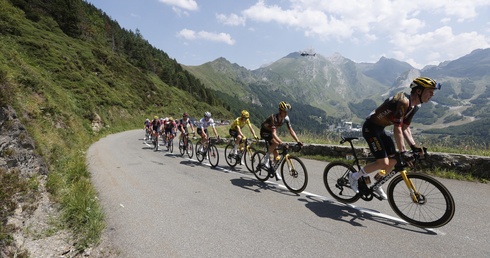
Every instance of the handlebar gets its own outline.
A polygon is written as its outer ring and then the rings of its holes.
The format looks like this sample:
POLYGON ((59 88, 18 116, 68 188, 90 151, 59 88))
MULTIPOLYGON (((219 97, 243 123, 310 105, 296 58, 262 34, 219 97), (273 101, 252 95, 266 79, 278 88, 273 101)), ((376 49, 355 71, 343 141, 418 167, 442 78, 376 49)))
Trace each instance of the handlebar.
POLYGON ((291 150, 289 151, 296 152, 300 152, 303 146, 301 144, 297 143, 284 143, 280 145, 277 147, 281 147, 283 151, 289 150, 291 147, 291 150))

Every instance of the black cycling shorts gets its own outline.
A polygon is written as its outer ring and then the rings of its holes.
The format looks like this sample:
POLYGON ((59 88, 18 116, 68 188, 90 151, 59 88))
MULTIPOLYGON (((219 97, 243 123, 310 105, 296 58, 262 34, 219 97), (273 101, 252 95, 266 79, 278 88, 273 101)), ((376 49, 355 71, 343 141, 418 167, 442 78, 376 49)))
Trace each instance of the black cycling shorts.
MULTIPOLYGON (((202 128, 197 128, 197 132, 200 136, 201 135, 203 131, 202 128)), ((207 136, 208 134, 208 133, 207 129, 204 129, 204 132, 207 136)))
POLYGON ((368 144, 371 152, 376 159, 380 159, 388 157, 396 153, 395 145, 391 137, 386 134, 385 127, 377 125, 367 120, 363 125, 362 132, 364 138, 368 144))
POLYGON ((233 138, 237 138, 238 134, 238 131, 230 129, 229 130, 230 137, 231 135, 233 138))
POLYGON ((270 144, 272 144, 272 132, 268 130, 261 128, 260 133, 261 138, 268 142, 270 144))

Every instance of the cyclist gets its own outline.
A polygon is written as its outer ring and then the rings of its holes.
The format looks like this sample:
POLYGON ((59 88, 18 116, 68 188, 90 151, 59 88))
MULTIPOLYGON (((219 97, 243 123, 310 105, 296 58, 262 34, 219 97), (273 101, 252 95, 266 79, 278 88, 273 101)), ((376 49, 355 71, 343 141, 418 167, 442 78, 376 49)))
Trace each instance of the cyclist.
POLYGON ((179 122, 178 129, 181 133, 179 139, 179 143, 181 139, 182 140, 184 133, 185 135, 188 131, 188 125, 189 125, 192 131, 192 133, 195 133, 195 131, 191 121, 187 112, 185 112, 184 114, 183 112, 183 117, 179 122))
POLYGON ((269 170, 270 165, 269 164, 270 154, 274 154, 274 161, 279 156, 278 152, 276 149, 277 146, 283 143, 279 137, 277 133, 277 128, 281 126, 286 123, 290 134, 297 143, 301 146, 303 146, 303 142, 300 142, 296 134, 291 125, 290 120, 288 114, 292 108, 290 104, 283 101, 279 103, 279 112, 270 116, 261 124, 260 135, 263 139, 269 143, 269 147, 267 152, 262 161, 262 166, 269 170))
POLYGON ((231 125, 229 130, 229 134, 236 139, 233 149, 232 153, 233 155, 237 155, 237 146, 241 143, 242 139, 246 139, 241 129, 242 128, 247 124, 249 128, 254 137, 254 138, 258 139, 258 138, 252 126, 249 118, 250 116, 249 112, 245 110, 241 110, 241 116, 236 118, 231 125))
POLYGON ((208 138, 208 132, 207 127, 211 126, 216 137, 219 139, 219 136, 217 132, 215 127, 215 123, 213 118, 211 118, 211 113, 207 111, 204 113, 204 117, 200 119, 199 124, 197 129, 197 133, 201 136, 201 143, 202 143, 201 147, 202 148, 197 151, 203 152, 202 145, 203 147, 208 138))
POLYGON ((151 128, 151 123, 149 118, 147 118, 144 123, 145 136, 144 140, 147 141, 152 131, 151 128))
POLYGON ((152 133, 154 137, 156 144, 156 150, 158 150, 159 149, 158 144, 158 140, 159 132, 161 125, 161 123, 158 117, 159 116, 154 116, 154 119, 151 121, 152 133))
POLYGON ((173 118, 174 117, 170 117, 165 121, 164 126, 165 142, 167 143, 167 147, 171 146, 170 145, 171 137, 172 134, 173 136, 175 133, 176 124, 173 118))
MULTIPOLYGON (((413 151, 423 153, 423 149, 416 145, 409 126, 414 115, 418 110, 422 103, 428 102, 434 94, 434 91, 442 86, 429 77, 417 77, 410 85, 411 90, 410 94, 400 92, 387 99, 367 117, 363 125, 362 132, 364 137, 369 145, 370 150, 377 160, 366 165, 357 172, 350 172, 349 179, 352 189, 358 193, 358 179, 362 176, 369 176, 368 174, 378 170, 384 170, 389 173, 397 163, 395 156, 396 152, 395 147, 395 143, 401 155, 402 159, 409 161, 411 157, 406 151, 405 140, 413 151), (396 143, 386 133, 384 128, 393 124, 393 133, 396 143)), ((374 191, 382 198, 386 200, 387 196, 383 189, 380 187, 374 191)))

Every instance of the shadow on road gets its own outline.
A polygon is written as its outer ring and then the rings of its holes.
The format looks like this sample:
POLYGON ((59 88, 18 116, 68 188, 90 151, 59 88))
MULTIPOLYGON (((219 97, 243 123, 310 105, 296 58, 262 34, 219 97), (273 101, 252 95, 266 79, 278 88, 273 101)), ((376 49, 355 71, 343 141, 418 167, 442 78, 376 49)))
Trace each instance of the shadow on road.
POLYGON ((380 212, 380 216, 373 215, 378 211, 372 211, 372 213, 365 212, 348 205, 328 200, 323 200, 315 196, 307 195, 306 198, 300 198, 299 201, 305 202, 305 206, 318 216, 321 217, 330 218, 339 221, 345 222, 358 227, 365 227, 362 223, 362 221, 368 220, 377 222, 386 225, 413 232, 430 235, 437 235, 437 233, 427 229, 416 227, 412 225, 385 217, 380 212))
POLYGON ((278 187, 277 186, 273 181, 262 182, 257 180, 253 178, 245 177, 241 177, 239 178, 235 178, 230 180, 233 185, 249 190, 256 192, 261 192, 267 190, 273 191, 279 193, 286 195, 294 196, 298 195, 291 192, 287 189, 286 188, 278 187))

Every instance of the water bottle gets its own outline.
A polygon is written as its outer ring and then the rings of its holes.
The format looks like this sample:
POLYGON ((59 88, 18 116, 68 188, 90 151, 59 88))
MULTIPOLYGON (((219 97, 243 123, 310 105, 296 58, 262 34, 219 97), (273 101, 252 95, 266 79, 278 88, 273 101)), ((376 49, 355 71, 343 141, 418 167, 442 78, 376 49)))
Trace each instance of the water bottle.
POLYGON ((384 177, 386 173, 386 171, 385 170, 381 170, 374 176, 376 177, 374 177, 376 181, 379 181, 384 178, 384 177))

